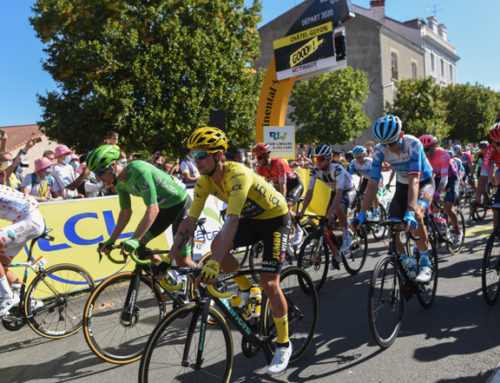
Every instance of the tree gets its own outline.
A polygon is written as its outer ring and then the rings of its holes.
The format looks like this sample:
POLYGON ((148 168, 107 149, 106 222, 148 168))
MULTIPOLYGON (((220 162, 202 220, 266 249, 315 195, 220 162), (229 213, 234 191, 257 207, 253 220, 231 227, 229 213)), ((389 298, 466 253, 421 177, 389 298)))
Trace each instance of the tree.
POLYGON ((38 37, 44 42, 47 57, 42 66, 57 81, 58 89, 37 97, 43 111, 43 119, 40 123, 47 137, 67 144, 79 152, 84 152, 100 142, 105 131, 113 128, 120 133, 120 146, 127 151, 147 151, 164 150, 170 154, 181 154, 185 149, 185 142, 193 130, 208 123, 210 110, 225 110, 229 134, 235 145, 249 144, 253 137, 256 110, 260 88, 259 79, 252 67, 259 54, 259 37, 256 27, 260 19, 261 3, 257 0, 250 7, 244 6, 244 0, 56 0, 37 0, 33 7, 34 15, 30 20, 38 37))
POLYGON ((308 142, 313 140, 326 143, 344 143, 357 136, 370 125, 370 121, 364 112, 362 104, 368 98, 369 88, 366 73, 348 67, 341 70, 331 72, 313 77, 295 84, 291 95, 290 104, 294 109, 289 116, 294 123, 301 128, 297 130, 297 141, 302 142, 308 142))
POLYGON ((388 104, 386 106, 387 113, 399 116, 402 121, 404 132, 418 137, 424 134, 432 134, 439 138, 444 138, 448 136, 448 132, 450 128, 446 121, 446 113, 445 104, 441 98, 441 87, 435 83, 433 77, 429 77, 424 79, 405 79, 399 80, 396 84, 396 95, 392 105, 388 104))
POLYGON ((495 121, 498 112, 497 105, 497 97, 494 91, 481 85, 472 85, 468 84, 460 84, 450 85, 443 89, 443 99, 446 103, 448 112, 447 121, 451 128, 449 136, 451 138, 466 142, 476 142, 480 139, 486 137, 491 126, 495 121))

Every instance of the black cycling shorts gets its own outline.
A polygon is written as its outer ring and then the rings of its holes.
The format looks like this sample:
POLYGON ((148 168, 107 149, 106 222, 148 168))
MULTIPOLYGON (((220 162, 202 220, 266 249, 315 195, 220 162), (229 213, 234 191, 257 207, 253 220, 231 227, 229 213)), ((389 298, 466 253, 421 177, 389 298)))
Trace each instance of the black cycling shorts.
POLYGON ((367 178, 363 178, 363 180, 360 186, 359 190, 359 194, 362 195, 363 195, 365 191, 368 184, 369 179, 367 178))
MULTIPOLYGON (((458 198, 459 194, 459 182, 457 177, 449 177, 445 188, 445 193, 446 193, 444 201, 446 202, 450 202, 454 204, 458 198)), ((440 183, 441 178, 439 177, 435 177, 434 180, 436 188, 440 183)))
MULTIPOLYGON (((356 195, 356 190, 352 186, 352 188, 345 190, 343 190, 343 195, 341 201, 341 202, 345 207, 345 212, 352 205, 356 195)), ((336 190, 333 190, 331 194, 330 199, 327 206, 327 211, 326 209, 327 212, 333 202, 334 198, 335 198, 336 190)))
POLYGON ((244 218, 240 218, 238 228, 234 240, 234 248, 252 245, 263 240, 264 248, 262 267, 262 272, 277 274, 281 273, 283 262, 285 258, 289 235, 291 227, 291 221, 289 213, 278 217, 262 220, 244 218))
MULTIPOLYGON (((395 192, 390 205, 389 212, 389 217, 403 219, 408 207, 408 184, 404 184, 397 182, 395 192)), ((434 189, 435 191, 434 179, 431 177, 426 180, 420 182, 418 195, 417 204, 424 206, 427 210, 431 203, 433 197, 434 189)))
MULTIPOLYGON (((171 225, 174 236, 180 224, 187 216, 192 200, 190 196, 186 194, 186 199, 182 202, 169 208, 164 209, 160 209, 158 215, 146 234, 144 235, 144 239, 148 242, 162 233, 171 225)), ((184 249, 179 252, 179 256, 185 256, 190 255, 191 249, 191 243, 188 243, 184 249)))
POLYGON ((304 189, 303 183, 301 181, 299 177, 294 177, 296 178, 291 178, 287 180, 287 193, 286 198, 287 202, 291 202, 292 204, 296 204, 299 200, 303 193, 304 189))

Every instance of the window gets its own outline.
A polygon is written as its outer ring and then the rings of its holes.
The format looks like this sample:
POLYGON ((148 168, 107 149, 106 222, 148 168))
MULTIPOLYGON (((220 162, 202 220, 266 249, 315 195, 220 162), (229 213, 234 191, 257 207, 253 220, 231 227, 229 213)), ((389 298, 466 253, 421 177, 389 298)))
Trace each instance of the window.
POLYGON ((412 62, 411 65, 411 77, 412 79, 416 79, 417 77, 417 64, 414 62, 412 62))
POLYGON ((441 77, 443 77, 444 79, 445 74, 445 70, 444 61, 441 57, 440 61, 441 73, 441 77))
POLYGON ((435 72, 435 60, 434 55, 432 52, 430 55, 431 67, 431 71, 434 72, 435 72))
POLYGON ((393 52, 391 54, 391 72, 392 79, 398 79, 398 64, 397 59, 398 61, 397 53, 393 52))
POLYGON ((452 64, 449 64, 449 78, 450 82, 453 82, 453 68, 452 64))

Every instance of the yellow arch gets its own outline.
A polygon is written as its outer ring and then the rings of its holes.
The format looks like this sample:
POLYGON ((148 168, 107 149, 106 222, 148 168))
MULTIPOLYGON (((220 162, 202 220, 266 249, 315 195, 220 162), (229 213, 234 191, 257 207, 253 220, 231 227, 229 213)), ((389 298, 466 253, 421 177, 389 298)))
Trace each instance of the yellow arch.
POLYGON ((285 122, 286 112, 287 107, 292 88, 297 78, 293 77, 282 80, 277 80, 274 56, 269 65, 266 76, 263 83, 259 100, 256 119, 256 143, 264 142, 263 131, 263 126, 284 126, 285 122))

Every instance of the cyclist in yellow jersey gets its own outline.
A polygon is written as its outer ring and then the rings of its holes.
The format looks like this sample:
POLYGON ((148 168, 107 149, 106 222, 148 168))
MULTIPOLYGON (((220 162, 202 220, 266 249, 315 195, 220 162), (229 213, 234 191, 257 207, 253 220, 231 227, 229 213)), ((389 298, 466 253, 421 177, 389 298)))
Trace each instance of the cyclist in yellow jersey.
MULTIPOLYGON (((195 185, 193 201, 188 216, 181 224, 175 236, 173 245, 169 255, 171 260, 194 234, 197 220, 201 213, 208 195, 212 195, 227 203, 227 209, 225 222, 221 230, 211 245, 212 255, 209 261, 203 267, 200 280, 204 283, 213 283, 218 275, 220 268, 226 272, 232 272, 239 269, 239 262, 229 253, 233 248, 250 245, 260 241, 264 242, 264 251, 260 283, 269 300, 277 331, 277 348, 273 359, 268 368, 268 373, 272 375, 283 372, 286 368, 292 352, 292 346, 288 338, 287 303, 279 285, 281 271, 291 226, 291 222, 285 198, 267 181, 242 164, 234 162, 225 162, 224 152, 227 148, 227 138, 222 130, 211 127, 205 127, 196 130, 189 138, 188 143, 201 176, 195 185)), ((242 292, 248 291, 252 285, 246 276, 241 276, 234 279, 242 292)), ((249 296, 244 292, 241 297, 249 296)))

